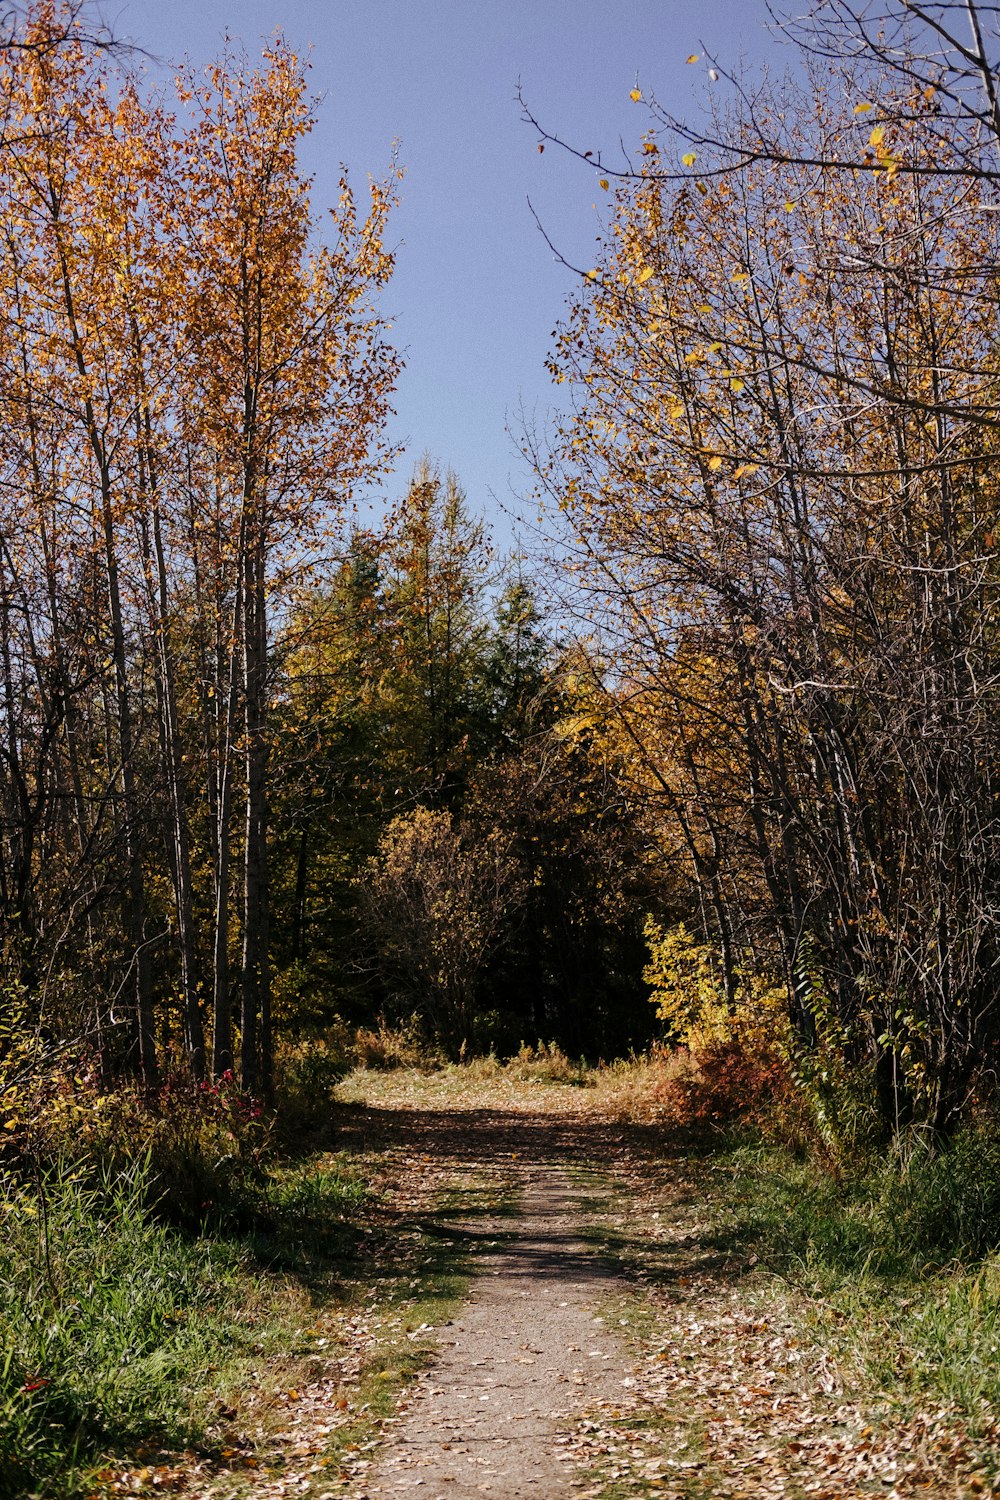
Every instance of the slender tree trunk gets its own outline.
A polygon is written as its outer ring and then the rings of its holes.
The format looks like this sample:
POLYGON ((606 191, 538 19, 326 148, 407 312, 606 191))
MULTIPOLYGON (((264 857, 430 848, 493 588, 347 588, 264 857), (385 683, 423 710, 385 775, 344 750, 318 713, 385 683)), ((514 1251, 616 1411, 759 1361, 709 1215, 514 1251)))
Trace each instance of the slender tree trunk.
POLYGON ((241 1026, 242 1039, 241 1076, 244 1089, 270 1094, 271 1074, 267 804, 266 678, 267 670, 266 600, 262 543, 256 538, 251 551, 252 572, 248 587, 244 644, 244 675, 246 764, 244 895, 244 951, 241 1026))
POLYGON ((215 792, 213 798, 215 810, 215 898, 213 944, 213 1075, 217 1078, 232 1070, 234 1062, 232 1029, 233 1024, 229 953, 231 904, 231 835, 233 762, 237 728, 238 674, 239 654, 236 648, 246 607, 244 576, 244 548, 240 542, 232 624, 228 646, 219 641, 216 654, 219 686, 225 681, 225 703, 220 708, 216 738, 215 792))
MULTIPOLYGON (((184 796, 176 692, 176 661, 171 634, 169 590, 160 513, 160 494, 147 405, 139 418, 139 489, 147 498, 149 515, 141 518, 153 617, 157 692, 161 731, 161 743, 170 814, 170 862, 173 881, 180 963, 185 1046, 191 1072, 199 1080, 205 1076, 205 1042, 198 983, 189 830, 184 796)), ((134 330, 137 361, 141 361, 138 333, 134 330)))
MULTIPOLYGON (((82 412, 86 434, 99 474, 98 530, 103 542, 106 593, 111 631, 111 656, 114 673, 119 766, 123 797, 123 819, 127 880, 124 926, 134 972, 134 1011, 132 1047, 132 1064, 149 1086, 156 1082, 157 1072, 153 1007, 151 954, 146 939, 146 895, 138 821, 138 797, 135 760, 135 742, 117 550, 115 505, 110 463, 91 395, 84 396, 82 412)), ((64 311, 77 370, 83 381, 90 379, 78 326, 69 270, 64 254, 59 250, 64 311)), ((58 209, 53 217, 58 226, 58 209)))

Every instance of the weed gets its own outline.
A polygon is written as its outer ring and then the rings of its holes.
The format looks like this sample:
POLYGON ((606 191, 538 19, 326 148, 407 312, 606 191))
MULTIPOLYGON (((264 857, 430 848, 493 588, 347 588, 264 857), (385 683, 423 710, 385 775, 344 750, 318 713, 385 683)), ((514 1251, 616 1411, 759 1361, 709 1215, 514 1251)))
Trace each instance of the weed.
POLYGON ((741 1148, 725 1163, 729 1184, 722 1196, 734 1235, 762 1252, 766 1262, 782 1276, 806 1289, 813 1301, 817 1331, 841 1359, 861 1370, 863 1380, 909 1404, 940 1400, 965 1413, 975 1431, 988 1428, 1000 1397, 1000 1144, 990 1123, 984 1121, 934 1152, 921 1140, 882 1160, 863 1160, 852 1168, 795 1157, 780 1148, 741 1148))
POLYGON ((412 1068, 424 1071, 432 1071, 443 1066, 443 1058, 438 1050, 428 1045, 424 1038, 416 1017, 402 1027, 392 1028, 383 1020, 375 1027, 361 1027, 354 1031, 351 1042, 351 1052, 357 1067, 380 1071, 389 1071, 402 1068, 412 1068))
POLYGON ((331 1120, 336 1086, 353 1065, 353 1050, 347 1028, 340 1026, 319 1037, 282 1043, 276 1051, 274 1086, 277 1124, 283 1141, 298 1142, 302 1136, 325 1130, 331 1120))
POLYGON ((543 1083, 562 1083, 583 1086, 590 1081, 587 1067, 583 1058, 573 1063, 554 1040, 548 1043, 539 1040, 534 1047, 522 1042, 520 1049, 505 1067, 509 1076, 519 1081, 543 1083))

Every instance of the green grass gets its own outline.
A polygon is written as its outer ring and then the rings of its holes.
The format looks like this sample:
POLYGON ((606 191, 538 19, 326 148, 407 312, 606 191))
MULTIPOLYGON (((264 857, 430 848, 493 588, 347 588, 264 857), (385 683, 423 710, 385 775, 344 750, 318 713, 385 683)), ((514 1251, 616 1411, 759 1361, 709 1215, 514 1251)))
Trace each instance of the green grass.
MULTIPOLYGON (((802 1348, 828 1351, 845 1379, 844 1398, 881 1432, 891 1435, 916 1419, 938 1421, 981 1487, 994 1483, 1000 1468, 1000 1258, 996 1212, 999 1153, 991 1133, 980 1127, 935 1154, 912 1142, 907 1153, 846 1166, 799 1159, 787 1151, 758 1144, 689 1159, 683 1197, 672 1196, 674 1226, 696 1232, 658 1242, 634 1229, 643 1212, 610 1178, 578 1170, 575 1174, 588 1217, 587 1240, 615 1270, 634 1281, 601 1311, 637 1353, 669 1346, 678 1303, 697 1311, 697 1279, 720 1271, 719 1287, 745 1304, 790 1322, 802 1348)), ((601 1419, 606 1456, 594 1464, 589 1475, 605 1500, 656 1491, 628 1462, 636 1442, 672 1460, 692 1460, 694 1468, 669 1467, 670 1486, 692 1500, 712 1492, 716 1476, 699 1421, 698 1390, 690 1400, 647 1403, 601 1419)), ((702 1393, 714 1411, 710 1382, 702 1393)))
POLYGON ((157 1198, 146 1161, 96 1179, 78 1167, 57 1164, 28 1182, 7 1181, 0 1189, 0 1500, 25 1495, 68 1497, 89 1490, 88 1476, 103 1459, 206 1442, 207 1423, 221 1396, 238 1388, 251 1361, 293 1350, 303 1314, 322 1279, 353 1255, 357 1234, 348 1217, 363 1205, 367 1190, 361 1178, 336 1157, 324 1171, 313 1165, 287 1172, 262 1191, 254 1225, 240 1236, 188 1232, 161 1221, 148 1206, 157 1198))
POLYGON ((142 1164, 93 1184, 67 1167, 53 1167, 32 1186, 7 1185, 0 1202, 3 1227, 0 1246, 0 1496, 15 1496, 30 1487, 42 1495, 57 1475, 61 1493, 71 1493, 81 1482, 88 1457, 105 1447, 133 1444, 150 1437, 169 1443, 184 1443, 197 1433, 196 1394, 199 1373, 230 1358, 240 1343, 237 1303, 238 1262, 229 1248, 203 1240, 190 1240, 152 1219, 147 1209, 146 1169, 142 1164))
POLYGON ((918 1146, 905 1158, 899 1155, 837 1171, 774 1149, 741 1149, 718 1164, 724 1187, 719 1199, 726 1224, 718 1243, 757 1250, 766 1266, 807 1295, 814 1332, 888 1405, 913 1410, 938 1401, 958 1410, 976 1433, 991 1432, 1000 1400, 1000 1140, 984 1128, 972 1129, 936 1155, 918 1146))
MULTIPOLYGON (((471 1177, 413 1212, 372 1196, 380 1159, 376 1153, 356 1159, 328 1154, 275 1168, 252 1208, 229 1226, 217 1218, 197 1233, 159 1219, 147 1162, 99 1178, 77 1166, 58 1165, 32 1180, 0 1184, 0 1500, 67 1500, 107 1488, 101 1477, 195 1447, 222 1481, 230 1464, 217 1413, 221 1406, 240 1406, 245 1389, 264 1390, 258 1413, 267 1419, 270 1386, 278 1392, 307 1380, 304 1363, 315 1357, 317 1318, 338 1345, 341 1319, 362 1313, 376 1333, 356 1382, 344 1392, 350 1409, 327 1454, 326 1475, 332 1479, 374 1436, 404 1387, 430 1358, 429 1329, 448 1321, 466 1289, 475 1257, 487 1243, 449 1227, 448 1218, 496 1218, 511 1210, 509 1184, 471 1177)), ((234 1491, 253 1484, 252 1474, 233 1472, 227 1481, 234 1491)), ((255 1462, 269 1470, 273 1457, 265 1434, 255 1462)))

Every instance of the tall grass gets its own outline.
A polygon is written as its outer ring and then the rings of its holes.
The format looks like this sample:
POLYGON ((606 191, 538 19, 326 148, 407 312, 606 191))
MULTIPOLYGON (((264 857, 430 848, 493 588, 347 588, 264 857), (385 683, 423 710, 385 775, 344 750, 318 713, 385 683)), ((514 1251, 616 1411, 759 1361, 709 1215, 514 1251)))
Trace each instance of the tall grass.
POLYGON ((890 1399, 915 1403, 935 1399, 960 1409, 979 1432, 991 1429, 1000 1403, 1000 1131, 990 1119, 971 1126, 946 1146, 933 1150, 917 1136, 880 1159, 871 1157, 848 1164, 798 1159, 780 1148, 738 1149, 725 1164, 732 1181, 728 1199, 732 1226, 741 1240, 758 1248, 771 1268, 807 1290, 813 1298, 817 1325, 848 1365, 855 1363, 890 1399))
POLYGON ((68 1164, 51 1165, 31 1183, 9 1181, 0 1188, 0 1496, 47 1492, 46 1483, 59 1474, 59 1494, 73 1493, 73 1474, 91 1454, 153 1438, 166 1442, 191 1441, 201 1429, 193 1396, 206 1371, 237 1339, 236 1255, 221 1245, 187 1238, 151 1217, 148 1159, 93 1181, 68 1164))

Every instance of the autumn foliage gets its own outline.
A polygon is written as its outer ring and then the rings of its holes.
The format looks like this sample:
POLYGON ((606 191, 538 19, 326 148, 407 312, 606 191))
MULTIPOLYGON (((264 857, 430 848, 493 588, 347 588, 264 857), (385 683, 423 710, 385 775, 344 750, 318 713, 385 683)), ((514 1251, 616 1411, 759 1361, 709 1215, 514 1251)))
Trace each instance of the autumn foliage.
MULTIPOLYGON (((990 1089, 1000 1020, 996 1008, 996 709, 1000 667, 992 622, 998 583, 995 544, 996 389, 995 290, 987 269, 997 264, 994 149, 942 83, 945 104, 919 54, 878 50, 874 27, 870 47, 832 75, 805 59, 800 80, 718 109, 696 130, 651 105, 640 162, 619 172, 596 265, 584 272, 552 353, 551 372, 574 400, 547 453, 536 453, 542 483, 563 520, 571 607, 593 618, 598 651, 613 667, 605 709, 621 734, 662 860, 688 888, 681 902, 717 949, 721 989, 731 1010, 747 963, 782 988, 797 1048, 830 1047, 864 1084, 886 1130, 951 1130, 977 1090, 990 1089)), ((823 34, 830 49, 850 23, 836 6, 823 34)), ((957 42, 947 65, 970 73, 957 42)))
POLYGON ((328 551, 352 492, 383 463, 380 428, 397 365, 373 300, 392 268, 383 239, 396 173, 357 199, 345 178, 321 240, 296 152, 314 120, 303 63, 278 39, 256 67, 233 47, 207 71, 179 75, 172 109, 89 39, 76 12, 43 2, 28 12, 18 44, 0 55, 0 91, 7 102, 0 174, 4 232, 0 261, 0 397, 7 442, 0 505, 0 693, 4 738, 0 783, 4 848, 0 881, 0 941, 10 981, 31 998, 39 1026, 96 1049, 106 1075, 124 1070, 155 1081, 162 1034, 178 1037, 196 1079, 232 1068, 236 1025, 243 1086, 268 1091, 270 1078, 269 823, 275 631, 289 594, 328 551))

